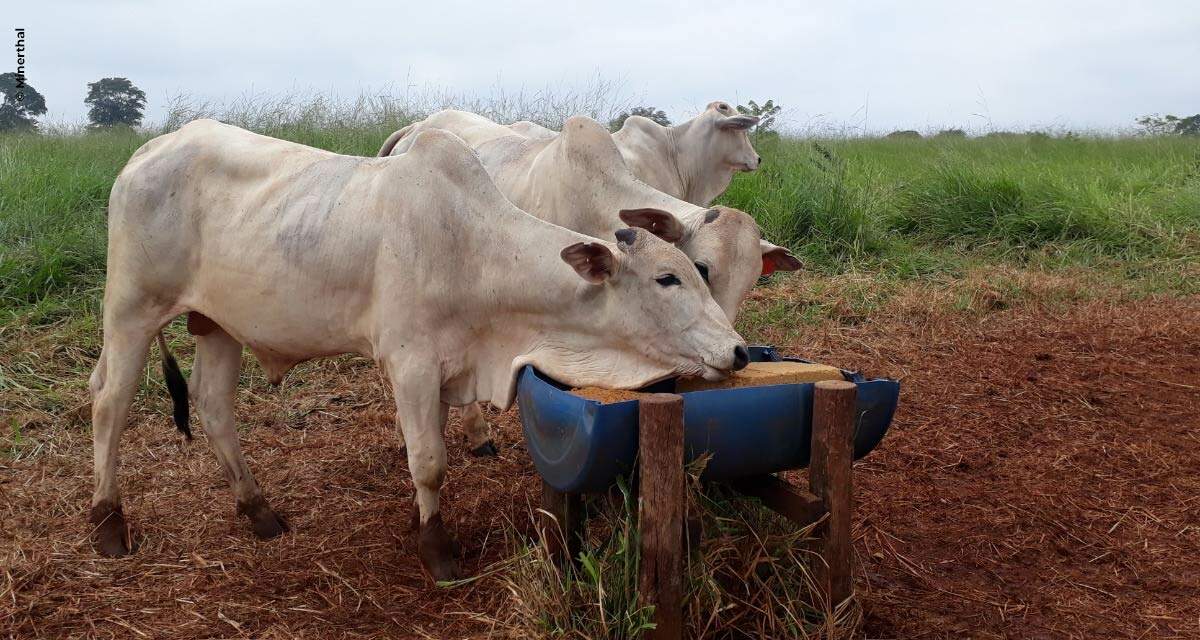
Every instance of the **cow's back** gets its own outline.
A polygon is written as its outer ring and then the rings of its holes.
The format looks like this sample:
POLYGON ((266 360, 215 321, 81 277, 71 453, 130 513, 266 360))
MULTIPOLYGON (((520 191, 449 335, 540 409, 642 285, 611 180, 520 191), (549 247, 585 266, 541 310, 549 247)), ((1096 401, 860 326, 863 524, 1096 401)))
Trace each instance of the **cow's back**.
MULTIPOLYGON (((279 343, 274 333, 323 352, 362 351, 354 337, 369 334, 381 287, 412 309, 440 309, 440 284, 464 279, 462 261, 453 259, 457 252, 482 243, 487 231, 477 214, 487 204, 506 205, 472 154, 458 139, 440 132, 421 136, 429 142, 408 157, 368 158, 344 156, 258 135, 212 121, 195 123, 154 140, 136 154, 116 182, 110 201, 109 286, 173 301, 181 307, 209 315, 242 342, 259 352, 288 353, 289 345, 279 343)), ((392 319, 398 330, 419 320, 414 313, 392 319)))
POLYGON ((400 136, 384 155, 399 155, 410 150, 418 134, 430 130, 441 130, 450 132, 462 139, 470 148, 477 149, 482 145, 499 138, 516 135, 513 130, 476 114, 463 111, 447 109, 435 113, 397 132, 400 136))
POLYGON ((330 233, 330 215, 341 192, 366 178, 358 170, 361 160, 262 136, 210 120, 200 120, 153 140, 137 151, 115 182, 109 202, 109 260, 130 268, 130 261, 162 273, 164 285, 179 285, 180 277, 196 272, 204 262, 240 269, 248 255, 259 254, 265 267, 276 262, 267 258, 277 251, 302 267, 306 251, 313 258, 326 251, 322 245, 338 239, 338 233, 330 233))

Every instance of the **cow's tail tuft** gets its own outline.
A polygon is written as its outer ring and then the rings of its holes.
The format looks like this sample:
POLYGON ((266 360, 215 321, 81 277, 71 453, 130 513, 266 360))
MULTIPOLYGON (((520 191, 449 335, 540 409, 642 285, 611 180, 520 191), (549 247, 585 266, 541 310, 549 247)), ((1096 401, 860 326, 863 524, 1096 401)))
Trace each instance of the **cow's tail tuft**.
POLYGON ((189 407, 187 382, 177 362, 168 349, 163 333, 159 331, 157 335, 157 339, 162 358, 162 366, 166 384, 173 403, 173 416, 174 422, 178 429, 189 441, 193 439, 189 424, 189 407))
POLYGON ((392 133, 387 139, 377 154, 378 157, 386 157, 390 155, 399 141, 405 137, 413 130, 415 123, 406 126, 392 133))

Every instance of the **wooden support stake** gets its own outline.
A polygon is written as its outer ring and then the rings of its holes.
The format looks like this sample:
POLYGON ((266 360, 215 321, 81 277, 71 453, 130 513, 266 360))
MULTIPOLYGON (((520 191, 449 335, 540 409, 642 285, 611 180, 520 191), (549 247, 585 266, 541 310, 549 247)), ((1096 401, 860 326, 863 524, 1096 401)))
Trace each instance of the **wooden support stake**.
POLYGON ((565 561, 574 561, 578 556, 586 523, 586 517, 580 495, 558 491, 543 479, 542 484, 542 509, 551 515, 542 515, 542 535, 547 544, 552 558, 561 565, 565 561))
POLYGON ((856 405, 856 385, 847 381, 823 381, 815 383, 810 471, 810 486, 812 493, 821 499, 829 515, 823 527, 821 548, 824 561, 814 568, 817 584, 828 590, 830 606, 835 607, 852 594, 852 548, 851 533, 853 441, 856 405))
POLYGON ((807 526, 821 519, 826 513, 824 501, 812 493, 800 489, 773 475, 744 477, 730 482, 730 486, 741 494, 759 499, 768 508, 783 516, 800 527, 807 526))
POLYGON ((654 394, 639 401, 639 463, 640 483, 639 522, 641 541, 641 572, 639 586, 642 604, 655 606, 654 619, 656 627, 645 636, 653 640, 677 640, 683 635, 683 561, 682 541, 685 507, 683 402, 680 396, 672 394, 654 394))

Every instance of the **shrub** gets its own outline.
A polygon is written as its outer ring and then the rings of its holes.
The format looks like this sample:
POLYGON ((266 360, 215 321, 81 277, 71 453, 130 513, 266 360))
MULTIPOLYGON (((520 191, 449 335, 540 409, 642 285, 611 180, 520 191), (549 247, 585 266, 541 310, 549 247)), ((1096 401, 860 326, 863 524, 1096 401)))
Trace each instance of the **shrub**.
POLYGON ((775 104, 771 98, 761 105, 752 100, 748 101, 748 105, 740 105, 736 107, 738 112, 743 115, 758 117, 760 122, 752 129, 756 142, 760 136, 775 134, 776 119, 781 111, 781 106, 775 104))
POLYGON ((939 138, 966 138, 966 132, 960 128, 951 128, 942 130, 936 133, 934 137, 939 138))
POLYGON ((88 117, 92 127, 111 127, 116 126, 135 127, 141 124, 143 111, 146 103, 146 95, 126 78, 114 77, 112 78, 103 78, 93 83, 88 83, 89 91, 84 103, 90 106, 88 117))
POLYGON ((26 83, 13 72, 0 74, 0 94, 4 95, 0 103, 0 131, 28 131, 37 129, 36 116, 45 114, 47 109, 44 97, 35 89, 26 83))
POLYGON ((1200 135, 1200 114, 1181 118, 1171 114, 1161 117, 1156 114, 1152 114, 1137 119, 1136 121, 1146 135, 1183 135, 1196 136, 1200 135))
POLYGON ((628 111, 622 112, 609 123, 610 130, 616 131, 621 129, 628 118, 634 116, 641 116, 649 119, 662 126, 670 126, 671 122, 663 110, 657 110, 651 106, 646 106, 642 107, 634 107, 628 111))
POLYGON ((922 137, 920 133, 914 130, 898 130, 890 133, 885 136, 889 139, 919 139, 922 137))

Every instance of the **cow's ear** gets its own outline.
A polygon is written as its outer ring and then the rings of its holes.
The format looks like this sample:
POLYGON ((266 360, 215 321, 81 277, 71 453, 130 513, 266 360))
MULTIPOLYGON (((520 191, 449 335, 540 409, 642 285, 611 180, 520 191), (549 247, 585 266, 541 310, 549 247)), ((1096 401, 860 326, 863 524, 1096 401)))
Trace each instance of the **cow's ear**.
POLYGON ((778 246, 764 240, 760 240, 760 248, 762 252, 762 276, 768 276, 777 270, 786 271, 794 271, 800 269, 802 264, 787 248, 778 246))
POLYGON ((619 216, 621 220, 632 227, 642 228, 652 233, 667 242, 676 243, 683 237, 685 231, 681 222, 671 213, 659 209, 649 208, 627 209, 619 211, 619 216))
POLYGON ((737 116, 731 116, 723 118, 717 121, 718 128, 725 130, 747 130, 759 123, 759 118, 754 116, 739 115, 737 116))
POLYGON ((611 251, 603 244, 595 242, 577 243, 564 248, 560 254, 562 260, 572 267, 583 279, 592 284, 602 284, 615 273, 616 260, 611 251))

